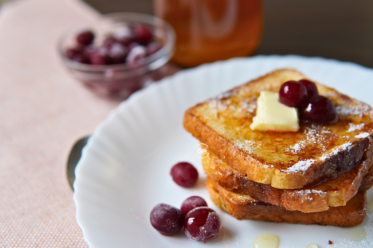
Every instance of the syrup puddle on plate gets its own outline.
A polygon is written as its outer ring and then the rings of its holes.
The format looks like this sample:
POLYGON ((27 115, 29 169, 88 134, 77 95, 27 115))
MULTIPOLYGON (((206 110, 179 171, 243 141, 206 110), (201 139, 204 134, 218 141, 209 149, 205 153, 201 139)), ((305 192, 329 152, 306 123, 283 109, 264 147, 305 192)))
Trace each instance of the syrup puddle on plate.
POLYGON ((279 238, 277 235, 271 234, 263 234, 259 236, 254 240, 253 245, 254 248, 277 248, 279 244, 279 238))
POLYGON ((361 225, 351 228, 347 234, 347 238, 350 240, 355 241, 361 241, 367 238, 367 233, 365 228, 362 223, 361 225))

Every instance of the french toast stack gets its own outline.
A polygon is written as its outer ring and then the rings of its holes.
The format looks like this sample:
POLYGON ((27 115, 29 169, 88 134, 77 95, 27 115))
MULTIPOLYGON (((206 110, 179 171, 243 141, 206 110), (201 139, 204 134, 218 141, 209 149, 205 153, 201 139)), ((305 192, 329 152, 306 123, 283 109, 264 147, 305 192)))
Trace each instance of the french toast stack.
POLYGON ((257 99, 263 90, 277 92, 283 83, 292 80, 308 79, 302 73, 291 69, 281 69, 273 72, 222 94, 216 98, 210 99, 187 110, 184 119, 184 128, 207 147, 202 155, 202 165, 208 177, 206 184, 212 200, 217 206, 238 219, 248 219, 278 222, 342 226, 355 226, 363 221, 366 211, 366 200, 365 193, 373 184, 373 111, 369 105, 358 101, 314 81, 320 94, 330 99, 334 104, 339 120, 333 124, 308 124, 300 122, 300 129, 296 132, 269 132, 255 131, 250 128, 255 113, 257 99))

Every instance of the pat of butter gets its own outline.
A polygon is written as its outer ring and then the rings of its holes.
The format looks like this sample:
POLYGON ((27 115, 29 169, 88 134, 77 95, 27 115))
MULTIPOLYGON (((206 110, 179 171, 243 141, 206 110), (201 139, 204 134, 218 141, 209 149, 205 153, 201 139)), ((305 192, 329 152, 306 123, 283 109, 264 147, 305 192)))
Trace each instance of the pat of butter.
POLYGON ((287 132, 295 132, 299 130, 299 122, 297 109, 292 107, 288 107, 283 104, 279 102, 279 93, 272 92, 266 91, 262 91, 259 98, 257 100, 257 104, 256 115, 253 119, 253 122, 250 126, 251 129, 261 131, 287 132))

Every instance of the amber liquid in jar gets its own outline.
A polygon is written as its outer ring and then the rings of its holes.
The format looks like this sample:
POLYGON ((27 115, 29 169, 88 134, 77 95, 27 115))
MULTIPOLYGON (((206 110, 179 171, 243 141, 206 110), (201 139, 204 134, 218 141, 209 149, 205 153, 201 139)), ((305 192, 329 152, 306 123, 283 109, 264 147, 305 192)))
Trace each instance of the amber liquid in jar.
POLYGON ((261 37, 263 24, 262 15, 262 5, 261 0, 154 0, 155 14, 172 25, 176 33, 176 44, 174 57, 171 59, 176 63, 185 67, 191 67, 206 63, 235 57, 252 55, 259 44, 261 37))

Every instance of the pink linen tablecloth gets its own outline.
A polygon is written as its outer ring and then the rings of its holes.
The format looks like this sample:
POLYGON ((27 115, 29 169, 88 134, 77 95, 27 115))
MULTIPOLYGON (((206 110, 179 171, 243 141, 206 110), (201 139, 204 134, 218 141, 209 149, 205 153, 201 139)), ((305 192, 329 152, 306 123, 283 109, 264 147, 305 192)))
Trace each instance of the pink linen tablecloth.
POLYGON ((97 124, 103 120, 118 103, 97 97, 70 76, 62 64, 56 50, 56 44, 60 35, 71 26, 81 23, 88 23, 98 18, 99 14, 78 0, 18 0, 5 4, 0 13, 0 152, 0 247, 87 247, 75 218, 75 206, 73 200, 73 193, 68 184, 66 174, 66 163, 71 147, 78 138, 92 133, 97 124))

